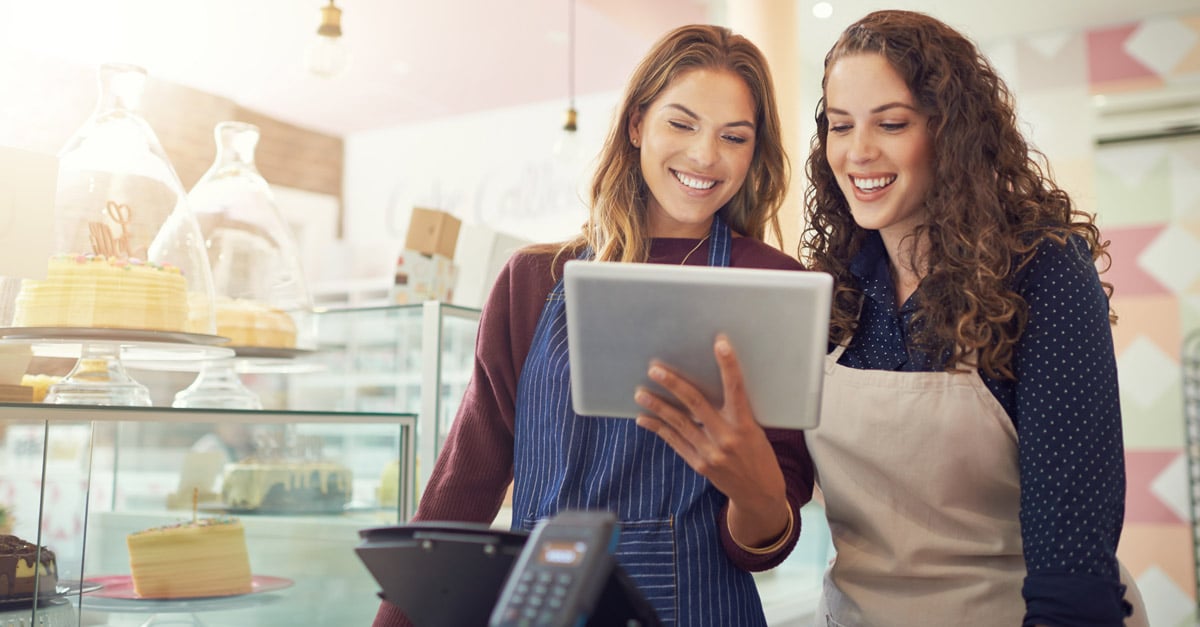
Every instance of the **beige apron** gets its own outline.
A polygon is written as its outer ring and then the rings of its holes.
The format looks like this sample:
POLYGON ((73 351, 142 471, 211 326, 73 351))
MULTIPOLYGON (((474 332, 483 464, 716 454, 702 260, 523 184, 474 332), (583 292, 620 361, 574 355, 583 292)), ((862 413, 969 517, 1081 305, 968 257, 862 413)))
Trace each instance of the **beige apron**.
POLYGON ((1025 574, 1019 519, 1020 495, 1016 431, 1011 419, 977 373, 905 372, 853 369, 835 363, 844 350, 841 346, 827 357, 820 426, 806 434, 837 555, 825 577, 824 594, 817 618, 819 625, 854 627, 1020 626, 1026 609, 1021 590, 1025 574))

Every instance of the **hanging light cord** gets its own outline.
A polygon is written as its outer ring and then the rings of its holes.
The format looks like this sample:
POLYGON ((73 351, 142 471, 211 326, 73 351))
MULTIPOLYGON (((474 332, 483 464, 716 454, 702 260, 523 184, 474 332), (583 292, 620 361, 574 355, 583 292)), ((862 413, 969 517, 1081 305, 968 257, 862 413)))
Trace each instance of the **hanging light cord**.
POLYGON ((569 23, 568 38, 569 42, 568 55, 569 69, 568 67, 569 100, 570 108, 575 109, 575 79, 574 75, 575 65, 575 0, 570 0, 569 5, 569 23))
POLYGON ((575 0, 568 0, 568 72, 568 87, 569 105, 564 126, 564 130, 573 132, 577 130, 576 120, 575 95, 575 0))

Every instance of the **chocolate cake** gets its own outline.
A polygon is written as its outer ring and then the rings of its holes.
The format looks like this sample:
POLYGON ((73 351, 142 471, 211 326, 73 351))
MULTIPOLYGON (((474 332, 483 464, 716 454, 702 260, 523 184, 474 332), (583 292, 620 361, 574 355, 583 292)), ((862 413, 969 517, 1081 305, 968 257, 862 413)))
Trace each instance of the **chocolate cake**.
POLYGON ((58 581, 55 557, 53 552, 43 547, 40 551, 38 546, 11 535, 0 535, 0 600, 27 598, 32 599, 36 587, 39 596, 47 596, 55 594, 58 581))

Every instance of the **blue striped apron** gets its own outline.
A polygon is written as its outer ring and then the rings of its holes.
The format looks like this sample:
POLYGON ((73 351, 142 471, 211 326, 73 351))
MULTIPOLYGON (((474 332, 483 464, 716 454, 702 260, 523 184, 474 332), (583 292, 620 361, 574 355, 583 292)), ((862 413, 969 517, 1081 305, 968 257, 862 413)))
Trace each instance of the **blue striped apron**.
MULTIPOLYGON (((518 384, 515 419, 513 529, 532 530, 536 523, 566 509, 607 510, 616 514, 622 527, 616 557, 654 607, 665 625, 729 627, 766 626, 763 609, 751 574, 733 565, 724 552, 715 519, 727 498, 691 468, 656 435, 639 427, 631 419, 577 416, 572 408, 563 286, 561 279, 548 295, 518 384)), ((710 235, 709 266, 729 266, 732 239, 727 224, 715 217, 710 235)))

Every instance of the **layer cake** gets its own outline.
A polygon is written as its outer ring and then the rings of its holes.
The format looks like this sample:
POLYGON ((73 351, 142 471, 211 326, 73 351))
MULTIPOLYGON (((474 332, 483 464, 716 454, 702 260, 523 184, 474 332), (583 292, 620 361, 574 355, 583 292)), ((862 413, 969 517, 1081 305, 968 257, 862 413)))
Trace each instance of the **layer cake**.
POLYGON ((46 280, 25 279, 15 302, 13 326, 26 327, 72 327, 145 329, 180 332, 187 331, 189 310, 186 282, 179 268, 171 265, 92 254, 60 254, 50 258, 46 280))
POLYGON ((243 525, 239 519, 227 517, 217 517, 140 531, 127 536, 131 573, 136 594, 143 598, 168 598, 172 599, 225 596, 249 593, 252 589, 252 580, 243 525))

